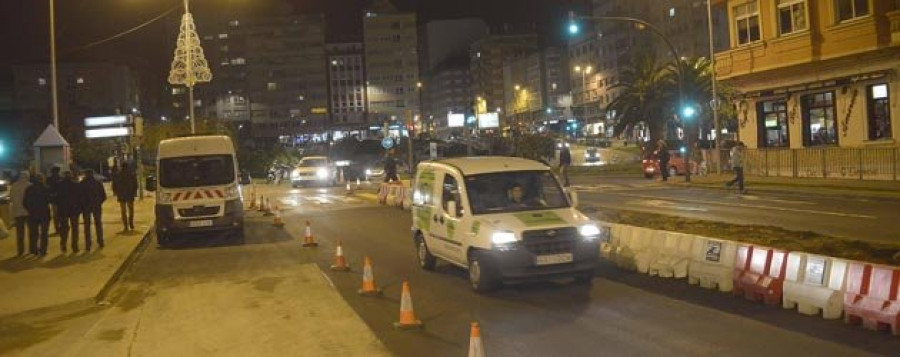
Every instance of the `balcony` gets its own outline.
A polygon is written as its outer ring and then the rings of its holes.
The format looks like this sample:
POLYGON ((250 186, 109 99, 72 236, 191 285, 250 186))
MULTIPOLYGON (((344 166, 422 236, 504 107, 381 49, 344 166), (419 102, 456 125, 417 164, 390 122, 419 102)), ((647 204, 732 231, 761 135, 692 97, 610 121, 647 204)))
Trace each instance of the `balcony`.
POLYGON ((891 45, 896 46, 900 45, 900 10, 896 10, 887 13, 886 15, 889 19, 890 25, 891 45))

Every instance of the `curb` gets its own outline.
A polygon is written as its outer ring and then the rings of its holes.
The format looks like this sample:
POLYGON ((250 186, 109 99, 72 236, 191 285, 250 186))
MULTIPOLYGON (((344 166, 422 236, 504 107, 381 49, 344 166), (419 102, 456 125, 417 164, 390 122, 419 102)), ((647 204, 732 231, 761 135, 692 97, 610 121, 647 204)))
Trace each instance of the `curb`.
POLYGON ((108 296, 109 293, 127 269, 129 267, 135 263, 135 262, 145 250, 151 240, 150 237, 155 225, 151 225, 149 229, 145 232, 140 241, 120 265, 94 298, 95 303, 103 304, 108 296))

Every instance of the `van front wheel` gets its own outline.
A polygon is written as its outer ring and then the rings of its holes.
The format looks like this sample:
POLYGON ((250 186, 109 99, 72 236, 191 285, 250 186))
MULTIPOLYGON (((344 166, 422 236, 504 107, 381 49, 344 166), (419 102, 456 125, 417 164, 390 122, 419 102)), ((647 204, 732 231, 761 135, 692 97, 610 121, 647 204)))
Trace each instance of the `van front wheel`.
POLYGON ((487 257, 477 252, 473 252, 469 257, 468 270, 470 283, 473 290, 478 293, 485 293, 496 289, 499 284, 499 279, 492 263, 487 257))
POLYGON ((424 270, 430 271, 434 270, 436 263, 436 259, 430 252, 425 242, 424 237, 420 234, 416 235, 417 256, 420 267, 424 270))

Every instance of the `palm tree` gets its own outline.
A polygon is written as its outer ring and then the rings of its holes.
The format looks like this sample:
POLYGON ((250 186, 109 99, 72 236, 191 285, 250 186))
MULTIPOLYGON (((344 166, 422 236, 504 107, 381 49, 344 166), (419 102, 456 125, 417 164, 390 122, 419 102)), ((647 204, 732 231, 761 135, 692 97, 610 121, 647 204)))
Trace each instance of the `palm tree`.
POLYGON ((644 123, 648 128, 651 140, 655 141, 665 138, 668 120, 673 112, 672 104, 677 98, 677 89, 671 92, 671 70, 656 61, 655 57, 648 54, 638 56, 633 64, 624 68, 619 81, 610 88, 612 90, 619 89, 618 95, 606 108, 607 113, 613 113, 612 117, 615 121, 614 132, 616 136, 640 123, 644 123))

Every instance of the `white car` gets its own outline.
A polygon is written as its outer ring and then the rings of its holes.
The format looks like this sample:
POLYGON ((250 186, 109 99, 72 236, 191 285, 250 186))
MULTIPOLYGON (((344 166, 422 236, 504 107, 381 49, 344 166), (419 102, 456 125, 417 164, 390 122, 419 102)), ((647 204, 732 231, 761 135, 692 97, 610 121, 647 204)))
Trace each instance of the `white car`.
POLYGON ((489 291, 506 281, 575 277, 579 282, 590 282, 599 257, 599 242, 604 234, 597 224, 576 209, 577 199, 575 192, 563 189, 549 167, 536 161, 509 157, 470 157, 421 162, 418 166, 412 189, 412 234, 420 267, 427 270, 433 269, 437 258, 467 269, 471 286, 477 292, 489 291))
POLYGON ((334 185, 336 177, 336 170, 326 156, 309 156, 302 159, 291 173, 291 179, 292 187, 296 187, 305 186, 313 184, 326 185, 330 186, 334 185))

